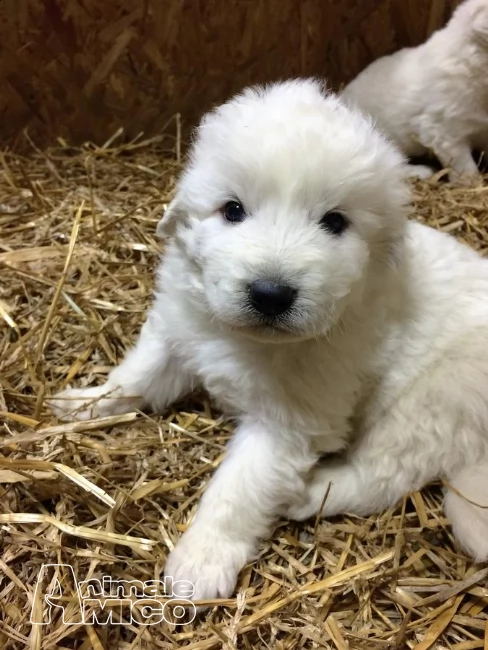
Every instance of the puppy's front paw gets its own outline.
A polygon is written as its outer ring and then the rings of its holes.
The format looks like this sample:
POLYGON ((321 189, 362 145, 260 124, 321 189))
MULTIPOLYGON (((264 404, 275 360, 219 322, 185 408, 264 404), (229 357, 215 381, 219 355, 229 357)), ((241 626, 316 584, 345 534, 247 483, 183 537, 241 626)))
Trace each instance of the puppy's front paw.
POLYGON ((296 521, 304 521, 312 517, 316 516, 323 501, 324 494, 309 488, 303 496, 302 499, 297 499, 286 508, 284 514, 287 518, 296 521))
POLYGON ((230 538, 224 534, 196 526, 190 529, 183 536, 168 558, 165 570, 165 576, 173 580, 175 597, 184 595, 178 593, 178 581, 189 581, 195 590, 191 599, 196 601, 230 597, 234 590, 239 572, 249 559, 252 550, 243 542, 230 538))
POLYGON ((47 403, 53 411, 60 419, 69 421, 78 420, 86 420, 118 414, 130 410, 130 404, 128 399, 115 394, 114 388, 107 384, 95 387, 74 389, 68 389, 60 393, 49 399, 47 403))
POLYGON ((411 164, 407 166, 407 178, 417 179, 421 180, 425 180, 432 177, 434 174, 434 170, 428 166, 424 165, 411 164))
POLYGON ((470 188, 480 186, 483 184, 483 176, 477 171, 467 170, 463 172, 449 171, 449 180, 451 184, 455 186, 460 187, 470 188))

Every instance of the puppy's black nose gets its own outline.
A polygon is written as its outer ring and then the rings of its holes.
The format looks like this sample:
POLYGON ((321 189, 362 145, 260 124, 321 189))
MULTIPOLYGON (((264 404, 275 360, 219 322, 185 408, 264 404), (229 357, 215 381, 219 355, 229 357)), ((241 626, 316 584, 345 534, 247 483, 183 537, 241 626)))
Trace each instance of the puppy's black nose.
POLYGON ((264 315, 271 316, 277 316, 287 311, 291 306, 296 295, 296 290, 289 286, 284 284, 269 280, 260 279, 253 282, 249 288, 249 293, 252 305, 257 311, 264 315))

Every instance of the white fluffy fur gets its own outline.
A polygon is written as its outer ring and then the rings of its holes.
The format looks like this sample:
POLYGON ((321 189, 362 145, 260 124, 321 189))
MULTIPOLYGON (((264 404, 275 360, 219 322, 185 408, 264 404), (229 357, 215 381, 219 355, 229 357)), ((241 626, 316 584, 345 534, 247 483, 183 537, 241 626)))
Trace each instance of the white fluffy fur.
MULTIPOLYGON (((194 521, 168 559, 166 574, 195 583, 195 599, 230 595, 242 566, 256 555, 259 540, 268 535, 279 515, 303 519, 317 512, 331 481, 324 515, 348 511, 365 515, 393 505, 404 495, 440 476, 474 501, 488 496, 488 262, 449 236, 406 220, 408 199, 403 158, 359 111, 352 110, 312 81, 293 81, 264 88, 249 89, 203 118, 175 198, 158 227, 160 234, 172 234, 159 270, 156 299, 135 347, 102 387, 70 390, 54 400, 55 409, 65 417, 103 416, 145 406, 160 411, 196 385, 203 385, 218 402, 237 415, 239 423, 225 460, 208 486, 194 521), (257 278, 284 278, 299 290, 295 307, 273 327, 263 325, 247 303, 247 285, 257 278), (338 237, 320 228, 319 221, 324 213, 339 207, 349 218, 351 227, 338 237), (226 223, 218 209, 233 196, 241 199, 249 216, 243 223, 226 223)), ((488 513, 453 493, 446 499, 458 540, 478 559, 488 559, 488 513)))
MULTIPOLYGON (((447 26, 433 34, 427 42, 415 48, 407 48, 375 61, 345 88, 343 96, 348 103, 355 104, 372 116, 378 127, 394 141, 410 157, 420 156, 432 150, 442 165, 451 169, 450 180, 477 180, 478 170, 472 155, 472 149, 488 152, 488 0, 467 0, 457 8, 447 26)), ((414 168, 420 176, 425 177, 429 171, 425 166, 414 168)))

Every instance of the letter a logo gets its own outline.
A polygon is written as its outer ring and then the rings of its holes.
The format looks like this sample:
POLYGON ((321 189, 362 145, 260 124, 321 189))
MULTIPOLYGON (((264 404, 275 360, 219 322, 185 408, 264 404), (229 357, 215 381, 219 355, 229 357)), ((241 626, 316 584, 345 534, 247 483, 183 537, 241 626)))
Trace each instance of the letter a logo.
POLYGON ((67 564, 42 564, 34 592, 33 605, 30 618, 30 622, 35 625, 44 625, 52 622, 53 618, 57 613, 61 613, 63 624, 72 625, 83 623, 83 614, 82 601, 77 581, 72 566, 67 564))

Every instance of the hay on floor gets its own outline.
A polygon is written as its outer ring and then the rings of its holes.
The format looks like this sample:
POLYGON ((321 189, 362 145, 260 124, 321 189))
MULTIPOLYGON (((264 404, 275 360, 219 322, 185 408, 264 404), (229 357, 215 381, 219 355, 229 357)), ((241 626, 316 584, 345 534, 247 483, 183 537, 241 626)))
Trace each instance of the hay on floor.
MULTIPOLYGON (((215 603, 209 612, 188 625, 167 624, 141 625, 136 612, 132 621, 114 605, 112 624, 64 623, 58 609, 46 625, 30 625, 30 614, 43 615, 42 593, 34 591, 43 564, 71 565, 78 581, 102 576, 143 582, 161 577, 167 554, 193 514, 206 481, 220 461, 233 428, 204 397, 194 397, 164 415, 130 414, 98 421, 69 424, 58 423, 44 405, 45 397, 69 384, 86 385, 101 381, 135 338, 151 296, 153 273, 162 246, 153 233, 164 203, 169 201, 181 163, 178 143, 169 138, 118 146, 116 139, 101 147, 70 148, 62 141, 58 147, 39 152, 33 144, 29 157, 0 153, 0 420, 0 645, 4 650, 62 648, 122 650, 187 647, 196 650, 223 648, 290 650, 297 648, 366 649, 397 648, 468 650, 488 647, 488 568, 474 565, 457 550, 441 507, 441 486, 434 486, 408 497, 395 509, 370 518, 339 517, 327 522, 282 523, 264 545, 259 560, 242 571, 237 598, 215 603)), ((484 253, 488 250, 488 188, 458 189, 441 182, 417 184, 414 197, 417 217, 464 240, 484 253)), ((66 578, 66 566, 49 575, 51 587, 66 578)), ((73 615, 75 594, 73 587, 61 600, 73 615)))

